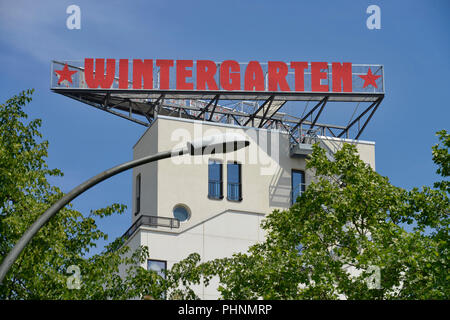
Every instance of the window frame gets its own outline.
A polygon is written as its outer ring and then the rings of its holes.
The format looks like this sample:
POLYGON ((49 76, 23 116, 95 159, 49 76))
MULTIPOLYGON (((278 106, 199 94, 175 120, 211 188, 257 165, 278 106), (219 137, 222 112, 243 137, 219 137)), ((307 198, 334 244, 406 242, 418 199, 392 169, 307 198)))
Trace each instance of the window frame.
POLYGON ((141 196, 142 184, 142 180, 141 173, 140 173, 136 176, 136 180, 135 189, 136 187, 135 194, 135 216, 139 214, 141 210, 141 196))
POLYGON ((295 169, 291 169, 291 183, 290 202, 291 206, 295 204, 298 196, 302 195, 300 194, 306 191, 306 175, 304 170, 295 169), (302 175, 302 181, 300 185, 304 187, 300 189, 301 193, 299 193, 298 193, 297 197, 296 196, 294 200, 294 191, 295 189, 293 184, 294 182, 294 173, 301 173, 302 175))
POLYGON ((172 212, 173 217, 179 221, 181 222, 179 223, 187 222, 191 217, 191 211, 189 207, 185 204, 179 203, 173 207, 172 212), (175 217, 175 213, 174 212, 176 208, 177 208, 180 207, 186 210, 187 216, 188 217, 184 220, 180 220, 175 217))
POLYGON ((208 195, 207 197, 212 200, 221 200, 224 198, 223 191, 223 163, 221 160, 213 159, 209 159, 208 162, 208 195), (210 179, 210 164, 212 163, 219 164, 220 166, 220 177, 219 181, 215 181, 210 179), (210 194, 210 183, 212 182, 216 182, 220 183, 220 192, 219 196, 217 196, 210 194))
POLYGON ((227 163, 227 200, 233 202, 240 202, 243 200, 242 191, 242 163, 241 163, 237 161, 228 161, 227 163), (238 165, 238 181, 239 190, 238 199, 230 199, 228 190, 229 191, 228 187, 230 183, 228 180, 229 180, 229 167, 228 167, 230 164, 233 165, 238 165))
MULTIPOLYGON (((149 271, 149 263, 152 262, 162 262, 164 265, 164 271, 167 271, 167 262, 166 260, 152 259, 147 259, 147 271, 149 271)), ((164 276, 162 276, 165 280, 166 276, 165 273, 164 276)))

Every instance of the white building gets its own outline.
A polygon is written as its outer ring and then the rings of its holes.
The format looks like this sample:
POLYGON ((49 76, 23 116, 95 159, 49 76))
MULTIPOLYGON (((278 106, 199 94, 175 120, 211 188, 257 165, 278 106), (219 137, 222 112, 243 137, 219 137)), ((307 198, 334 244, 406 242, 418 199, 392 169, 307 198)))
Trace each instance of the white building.
MULTIPOLYGON (((203 261, 230 256, 234 253, 247 251, 248 247, 264 239, 264 233, 260 226, 262 219, 275 209, 288 209, 299 193, 307 187, 313 177, 306 167, 305 155, 309 153, 310 144, 301 144, 291 149, 288 133, 279 130, 259 129, 228 124, 158 116, 134 146, 133 159, 183 146, 189 141, 203 137, 228 132, 235 132, 245 135, 250 140, 250 146, 232 153, 197 156, 184 155, 180 157, 163 160, 138 167, 133 170, 133 202, 132 227, 125 233, 129 236, 127 244, 133 249, 141 245, 149 247, 150 257, 143 267, 158 270, 171 267, 175 263, 195 252, 199 253, 203 261)), ((355 144, 359 152, 361 159, 375 168, 375 142, 323 137, 317 138, 330 155, 346 141, 355 144)), ((217 299, 216 283, 212 283, 207 287, 201 286, 194 289, 201 299, 217 299)))
MULTIPOLYGON (((148 246, 151 258, 143 267, 155 269, 170 268, 173 264, 194 252, 199 253, 204 261, 244 251, 251 245, 265 238, 260 226, 263 217, 276 209, 286 209, 307 186, 313 177, 311 172, 305 171, 305 156, 311 152, 311 142, 319 142, 331 158, 344 141, 356 144, 362 160, 375 167, 375 143, 358 140, 384 98, 384 69, 383 65, 340 62, 269 61, 262 63, 255 61, 238 63, 232 59, 222 63, 209 60, 165 60, 164 67, 153 59, 106 59, 96 59, 87 58, 83 61, 51 61, 51 90, 114 115, 148 127, 134 147, 134 159, 183 146, 189 141, 229 131, 246 135, 250 141, 250 146, 233 153, 193 157, 189 155, 163 160, 138 167, 133 170, 133 203, 132 226, 125 234, 132 249, 141 245, 148 246), (354 133, 354 140, 342 139, 354 133)), ((197 294, 204 299, 217 297, 216 288, 212 286, 196 288, 197 294)))

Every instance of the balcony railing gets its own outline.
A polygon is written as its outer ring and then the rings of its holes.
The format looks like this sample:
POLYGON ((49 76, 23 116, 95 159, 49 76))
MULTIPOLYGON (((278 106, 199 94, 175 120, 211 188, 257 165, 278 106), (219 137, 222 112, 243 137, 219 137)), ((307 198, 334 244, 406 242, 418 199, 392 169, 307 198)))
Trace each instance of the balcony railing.
POLYGON ((236 201, 240 201, 242 200, 241 189, 241 184, 239 183, 228 183, 227 186, 227 199, 229 200, 236 201))
POLYGON ((127 238, 134 234, 134 233, 140 226, 159 227, 157 226, 171 228, 180 228, 180 222, 178 219, 165 217, 149 216, 141 215, 133 224, 123 235, 122 238, 127 238))
POLYGON ((211 198, 215 199, 219 199, 223 198, 222 185, 222 181, 216 181, 210 180, 208 183, 208 197, 211 198))

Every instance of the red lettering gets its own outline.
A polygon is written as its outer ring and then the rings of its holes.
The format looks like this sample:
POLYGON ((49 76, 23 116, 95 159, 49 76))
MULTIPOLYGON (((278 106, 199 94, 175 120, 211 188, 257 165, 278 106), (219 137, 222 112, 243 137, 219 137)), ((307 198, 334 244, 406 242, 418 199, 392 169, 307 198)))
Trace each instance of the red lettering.
POLYGON ((311 62, 311 90, 314 92, 325 92, 329 91, 329 86, 327 85, 322 85, 321 82, 322 79, 327 79, 327 72, 323 72, 320 70, 328 68, 328 64, 325 62, 311 62))
POLYGON ((193 67, 193 60, 177 60, 176 65, 176 89, 179 90, 193 90, 194 87, 192 83, 185 82, 187 77, 192 77, 192 70, 190 69, 186 69, 189 67, 193 67))
POLYGON ((299 92, 305 91, 304 82, 304 72, 308 67, 308 63, 306 62, 291 62, 290 67, 294 69, 295 85, 295 91, 301 91, 299 92))
POLYGON ((107 59, 106 66, 106 75, 105 72, 105 59, 95 59, 95 75, 94 72, 94 59, 90 58, 85 58, 85 77, 86 83, 89 88, 98 88, 99 86, 104 89, 109 89, 112 85, 114 80, 115 72, 115 59, 107 59))
POLYGON ((133 89, 153 89, 153 60, 151 59, 139 60, 141 59, 133 59, 133 89))
MULTIPOLYGON (((293 90, 300 92, 307 90, 314 92, 352 92, 352 62, 332 62, 330 67, 327 62, 307 62, 291 61, 290 65, 281 61, 269 61, 267 69, 267 85, 265 81, 265 75, 264 70, 258 61, 250 61, 246 67, 244 77, 244 88, 241 87, 241 65, 235 60, 225 60, 219 66, 213 60, 200 60, 196 61, 195 79, 193 79, 194 71, 194 60, 176 60, 176 79, 171 79, 177 85, 172 84, 172 89, 181 90, 197 90, 203 91, 208 90, 219 90, 234 91, 238 90, 253 91, 280 91, 285 92, 293 90), (305 74, 307 70, 311 70, 311 87, 305 84, 305 74), (289 67, 294 70, 294 84, 288 83, 289 67), (215 77, 219 69, 218 79, 215 77)), ((116 64, 116 59, 102 59, 85 58, 85 80, 88 87, 93 88, 109 89, 115 86, 116 64)), ((153 90, 153 83, 154 59, 133 59, 132 89, 153 90)), ((155 63, 159 70, 159 90, 171 90, 170 75, 175 76, 171 69, 175 64, 175 60, 158 59, 155 63)), ((118 64, 118 89, 130 89, 129 59, 119 59, 118 64)))
POLYGON ((119 89, 128 89, 128 59, 120 59, 119 62, 119 89))
POLYGON ((233 60, 226 60, 221 64, 220 69, 220 81, 221 87, 225 90, 230 90, 228 91, 236 90, 240 90, 240 83, 241 79, 240 74, 240 67, 239 63, 233 60))
POLYGON ((273 61, 268 61, 268 87, 269 91, 278 91, 278 84, 281 91, 290 91, 290 89, 286 77, 288 73, 288 68, 287 64, 283 62, 273 61))
POLYGON ((207 85, 209 90, 218 90, 218 87, 214 77, 216 73, 217 69, 215 62, 208 60, 199 60, 196 62, 197 68, 197 90, 206 90, 207 85))
POLYGON ((352 63, 345 63, 332 62, 332 88, 333 92, 341 92, 341 82, 343 82, 343 92, 352 92, 352 63))
POLYGON ((164 90, 166 89, 170 89, 170 68, 174 66, 174 61, 172 60, 156 60, 156 65, 161 68, 160 69, 160 89, 164 90))
POLYGON ((249 91, 264 91, 264 76, 263 71, 259 62, 255 61, 250 61, 247 66, 245 73, 244 88, 244 90, 249 91))

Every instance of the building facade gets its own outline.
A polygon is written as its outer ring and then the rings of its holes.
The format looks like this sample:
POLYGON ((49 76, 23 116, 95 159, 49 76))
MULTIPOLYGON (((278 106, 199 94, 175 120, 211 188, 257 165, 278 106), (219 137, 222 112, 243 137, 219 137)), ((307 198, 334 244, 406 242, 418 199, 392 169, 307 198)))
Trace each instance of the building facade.
MULTIPOLYGON (((133 147, 133 158, 138 159, 144 156, 185 146, 187 142, 204 137, 230 132, 242 134, 250 141, 249 147, 230 153, 197 156, 185 155, 152 163, 133 169, 133 188, 132 225, 126 233, 128 237, 127 245, 134 249, 141 245, 149 247, 150 258, 142 267, 158 271, 168 268, 196 251, 203 261, 226 257, 238 252, 245 252, 251 245, 264 240, 264 231, 260 227, 263 218, 275 209, 287 209, 314 178, 311 172, 306 169, 306 155, 311 152, 311 143, 319 141, 330 157, 345 142, 355 144, 362 160, 375 169, 375 142, 324 137, 319 137, 309 143, 291 146, 288 133, 280 130, 260 129, 228 124, 159 116, 133 147)), ((217 285, 213 280, 208 287, 201 285, 193 289, 201 299, 214 299, 218 298, 217 285)))
MULTIPOLYGON (((222 133, 231 132, 247 136, 251 146, 232 153, 203 156, 186 155, 140 166, 133 170, 133 209, 131 226, 126 232, 127 244, 133 249, 141 245, 149 247, 150 260, 142 266, 158 271, 167 268, 194 252, 199 253, 203 261, 246 251, 250 245, 264 240, 264 233, 260 226, 262 219, 275 209, 287 209, 315 177, 306 169, 306 157, 312 152, 312 144, 319 143, 332 161, 335 152, 346 142, 355 144, 362 160, 375 168, 375 143, 358 140, 385 97, 384 65, 345 62, 295 61, 240 62, 233 60, 219 62, 211 60, 123 59, 85 58, 84 61, 52 60, 50 90, 148 128, 133 148, 133 159, 186 146, 187 142, 222 133), (289 105, 297 104, 294 112, 289 112, 289 105), (331 103, 340 108, 328 108, 331 103)), ((217 298, 215 284, 206 287, 200 286, 195 290, 202 299, 217 298)))

